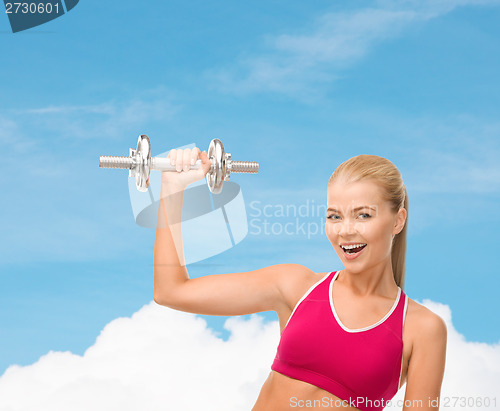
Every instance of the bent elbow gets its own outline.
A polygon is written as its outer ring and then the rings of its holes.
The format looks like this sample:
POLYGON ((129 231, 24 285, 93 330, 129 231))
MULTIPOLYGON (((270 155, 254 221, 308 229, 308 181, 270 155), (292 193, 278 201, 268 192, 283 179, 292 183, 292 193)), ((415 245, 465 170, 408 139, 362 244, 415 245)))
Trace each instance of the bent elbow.
POLYGON ((167 294, 163 292, 155 291, 154 292, 153 297, 155 302, 159 305, 164 306, 170 308, 178 309, 175 301, 172 294, 167 294))
POLYGON ((164 303, 162 299, 161 295, 160 295, 156 293, 154 293, 153 298, 155 303, 159 305, 164 305, 164 303))
POLYGON ((155 290, 153 294, 153 298, 155 303, 162 306, 169 306, 169 302, 164 293, 155 290))

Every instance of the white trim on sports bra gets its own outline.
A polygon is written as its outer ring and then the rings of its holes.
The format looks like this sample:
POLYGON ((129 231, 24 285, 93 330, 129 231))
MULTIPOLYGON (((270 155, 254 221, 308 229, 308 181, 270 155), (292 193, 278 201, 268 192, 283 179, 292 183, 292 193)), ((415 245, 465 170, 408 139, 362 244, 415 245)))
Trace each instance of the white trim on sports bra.
POLYGON ((356 332, 360 332, 368 330, 373 328, 383 323, 393 312, 397 306, 400 299, 402 289, 398 285, 398 293, 393 305, 389 312, 382 318, 374 324, 366 327, 355 329, 351 329, 345 326, 341 321, 335 309, 333 301, 333 284, 339 273, 338 271, 333 277, 330 283, 329 290, 329 297, 331 309, 334 316, 338 323, 345 331, 353 333, 356 332))
MULTIPOLYGON (((402 324, 404 330, 404 325, 405 319, 408 303, 408 295, 405 294, 405 301, 403 311, 403 317, 402 324)), ((398 382, 398 390, 400 389, 401 383, 402 374, 403 364, 403 359, 404 353, 402 353, 401 359, 401 363, 400 376, 398 382)))
POLYGON ((305 293, 297 303, 294 308, 284 328, 285 329, 296 310, 297 308, 300 304, 313 290, 315 288, 327 278, 333 272, 329 272, 322 278, 312 285, 305 293))

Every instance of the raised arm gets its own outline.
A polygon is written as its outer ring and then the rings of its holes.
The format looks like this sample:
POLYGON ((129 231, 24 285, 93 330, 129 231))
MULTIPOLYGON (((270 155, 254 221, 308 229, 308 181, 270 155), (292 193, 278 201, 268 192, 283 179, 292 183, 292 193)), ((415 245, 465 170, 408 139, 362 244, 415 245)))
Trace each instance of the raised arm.
POLYGON ((439 410, 441 386, 443 379, 445 367, 447 338, 447 330, 446 325, 441 317, 426 308, 419 319, 419 332, 415 339, 408 367, 405 401, 403 411, 422 411, 439 410))
POLYGON ((247 272, 211 275, 190 279, 185 265, 182 241, 182 226, 181 221, 184 189, 187 185, 204 177, 210 168, 210 162, 205 152, 200 153, 199 148, 192 149, 172 151, 169 156, 179 169, 200 156, 202 163, 202 169, 185 171, 177 173, 162 173, 161 198, 159 205, 154 252, 154 299, 156 303, 178 310, 207 315, 241 315, 264 311, 278 311, 287 309, 293 287, 307 277, 315 274, 306 267, 296 264, 279 264, 247 272))

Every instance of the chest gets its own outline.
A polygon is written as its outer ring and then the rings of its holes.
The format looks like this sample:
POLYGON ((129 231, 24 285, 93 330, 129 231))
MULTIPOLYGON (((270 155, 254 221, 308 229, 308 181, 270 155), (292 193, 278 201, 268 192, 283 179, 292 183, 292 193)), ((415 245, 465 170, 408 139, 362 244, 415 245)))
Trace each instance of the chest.
POLYGON ((321 377, 325 383, 354 394, 362 392, 374 398, 383 395, 394 395, 405 380, 409 356, 408 347, 405 348, 403 330, 403 315, 408 299, 399 287, 396 298, 388 299, 375 298, 360 300, 341 292, 337 296, 332 290, 333 282, 323 281, 310 289, 298 301, 291 312, 280 318, 281 336, 277 352, 277 363, 286 363, 298 370, 305 370, 321 377))
POLYGON ((309 299, 302 302, 291 317, 282 332, 278 350, 279 356, 289 362, 306 369, 339 379, 350 381, 356 380, 360 385, 372 385, 374 380, 384 383, 380 380, 387 379, 386 385, 397 376, 399 380, 403 348, 403 342, 400 336, 390 327, 390 323, 384 322, 375 327, 371 326, 364 331, 346 331, 338 322, 328 300, 309 299))

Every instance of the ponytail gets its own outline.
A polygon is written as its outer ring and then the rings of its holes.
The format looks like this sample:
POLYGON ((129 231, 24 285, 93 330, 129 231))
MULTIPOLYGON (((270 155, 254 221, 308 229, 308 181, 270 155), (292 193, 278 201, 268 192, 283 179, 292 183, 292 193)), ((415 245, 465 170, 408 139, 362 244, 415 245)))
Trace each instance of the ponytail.
POLYGON ((407 217, 403 228, 394 238, 392 248, 391 256, 394 279, 397 285, 404 291, 405 271, 405 263, 407 240, 408 210, 409 203, 406 188, 404 188, 404 199, 403 206, 407 212, 407 217))

